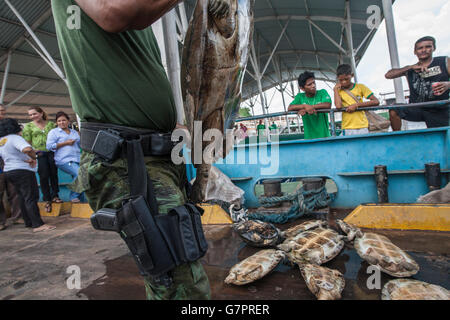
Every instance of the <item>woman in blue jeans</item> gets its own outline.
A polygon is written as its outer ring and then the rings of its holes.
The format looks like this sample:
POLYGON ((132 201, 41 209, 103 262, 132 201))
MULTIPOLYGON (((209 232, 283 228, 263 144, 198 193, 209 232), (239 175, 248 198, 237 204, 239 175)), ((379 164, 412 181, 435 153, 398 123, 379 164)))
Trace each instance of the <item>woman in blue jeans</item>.
MULTIPOLYGON (((60 110, 56 115, 57 128, 53 129, 48 133, 46 145, 47 149, 54 152, 54 159, 57 167, 61 170, 71 175, 75 179, 78 175, 80 159, 80 137, 77 131, 69 128, 69 116, 60 110)), ((71 191, 70 196, 70 200, 73 202, 80 202, 82 194, 71 191)))

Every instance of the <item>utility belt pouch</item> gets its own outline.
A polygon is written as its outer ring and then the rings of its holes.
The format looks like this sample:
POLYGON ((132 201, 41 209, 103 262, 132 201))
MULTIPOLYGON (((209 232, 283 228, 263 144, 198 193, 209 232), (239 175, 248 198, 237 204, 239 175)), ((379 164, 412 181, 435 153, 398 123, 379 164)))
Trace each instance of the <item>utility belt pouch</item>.
POLYGON ((124 140, 119 133, 113 131, 99 130, 92 146, 91 152, 92 152, 104 159, 108 161, 112 161, 116 159, 120 156, 121 148, 124 140))
POLYGON ((206 254, 208 247, 201 224, 201 215, 203 210, 194 206, 186 203, 185 205, 174 208, 169 212, 169 216, 177 218, 175 219, 171 218, 175 224, 176 233, 173 235, 179 237, 179 241, 175 241, 179 247, 178 251, 185 262, 192 262, 198 260, 206 254))
POLYGON ((170 155, 171 152, 174 146, 174 142, 171 139, 171 134, 153 134, 148 137, 149 142, 148 142, 151 147, 152 153, 152 155, 157 156, 163 156, 170 155))

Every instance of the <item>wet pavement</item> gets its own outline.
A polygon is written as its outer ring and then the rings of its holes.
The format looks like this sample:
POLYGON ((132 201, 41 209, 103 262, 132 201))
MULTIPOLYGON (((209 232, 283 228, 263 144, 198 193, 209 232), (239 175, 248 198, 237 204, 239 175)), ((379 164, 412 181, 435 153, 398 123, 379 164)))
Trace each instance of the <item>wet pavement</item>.
MULTIPOLYGON (((87 220, 59 217, 54 219, 51 223, 57 225, 59 233, 35 235, 25 232, 23 227, 13 226, 14 229, 0 232, 0 299, 125 299, 142 300, 146 298, 142 279, 134 262, 119 236, 113 233, 94 231, 87 220), (72 264, 79 265, 81 272, 81 290, 69 290, 66 283, 68 278, 67 267, 72 264), (6 231, 12 236, 16 235, 15 240, 6 244, 6 231)), ((231 266, 262 249, 250 247, 231 229, 231 225, 206 225, 205 231, 209 246, 208 252, 201 261, 209 277, 213 299, 222 300, 315 300, 314 295, 308 290, 298 268, 281 263, 266 277, 244 286, 227 285, 223 282, 231 266)), ((386 236, 395 244, 410 254, 420 267, 420 271, 411 278, 442 286, 450 290, 450 232, 442 232, 375 230, 369 230, 386 236)), ((368 284, 373 284, 372 273, 368 273, 368 264, 361 259, 351 245, 347 244, 338 256, 323 266, 338 270, 344 274, 346 284, 341 298, 348 300, 380 300, 382 285, 395 278, 381 272, 380 288, 369 289, 368 284)), ((304 221, 303 219, 279 227, 284 229, 304 221)), ((331 224, 337 214, 328 215, 331 224)))

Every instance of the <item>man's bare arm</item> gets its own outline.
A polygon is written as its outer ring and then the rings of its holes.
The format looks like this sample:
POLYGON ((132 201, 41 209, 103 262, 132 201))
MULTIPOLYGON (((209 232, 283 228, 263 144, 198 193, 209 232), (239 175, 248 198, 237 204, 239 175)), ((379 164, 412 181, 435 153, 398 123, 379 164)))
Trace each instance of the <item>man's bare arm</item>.
POLYGON ((116 33, 131 29, 143 29, 149 26, 172 8, 183 0, 75 0, 82 10, 103 29, 108 32, 116 33))
POLYGON ((388 79, 393 79, 398 78, 402 76, 406 76, 407 72, 411 69, 412 66, 405 66, 407 67, 399 68, 395 68, 390 70, 385 74, 385 78, 388 79))

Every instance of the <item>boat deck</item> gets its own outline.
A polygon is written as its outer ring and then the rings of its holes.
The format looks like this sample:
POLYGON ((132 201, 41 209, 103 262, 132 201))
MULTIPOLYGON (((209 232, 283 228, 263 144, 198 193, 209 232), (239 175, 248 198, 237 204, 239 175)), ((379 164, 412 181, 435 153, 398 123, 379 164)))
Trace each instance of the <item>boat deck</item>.
MULTIPOLYGON (((13 225, 0 234, 0 300, 17 299, 132 299, 136 300, 145 299, 145 292, 142 279, 139 275, 137 268, 125 245, 118 235, 114 233, 94 231, 88 219, 71 218, 69 215, 52 218, 43 218, 46 222, 57 226, 56 231, 34 234, 22 225, 13 225), (81 279, 81 289, 68 289, 67 282, 74 273, 68 267, 74 265, 79 267, 81 279)), ((247 300, 251 299, 286 300, 315 299, 306 286, 297 267, 280 264, 271 274, 253 283, 243 286, 226 285, 223 281, 233 265, 259 250, 246 245, 237 234, 233 232, 230 225, 206 225, 205 230, 209 245, 209 251, 202 261, 210 281, 213 299, 222 300, 247 300)), ((394 243, 409 253, 420 266, 420 271, 412 278, 443 286, 450 290, 450 256, 450 232, 375 230, 375 232, 388 236, 394 243)), ((324 265, 337 270, 344 274, 346 285, 341 299, 370 300, 379 300, 381 295, 381 289, 369 289, 366 283, 371 274, 367 274, 368 264, 362 260, 351 246, 347 245, 337 257, 324 265)), ((328 216, 328 220, 344 216, 349 212, 335 212, 328 216)), ((381 272, 381 287, 393 277, 381 272)), ((283 229, 303 221, 299 220, 292 223, 279 226, 283 229)))

